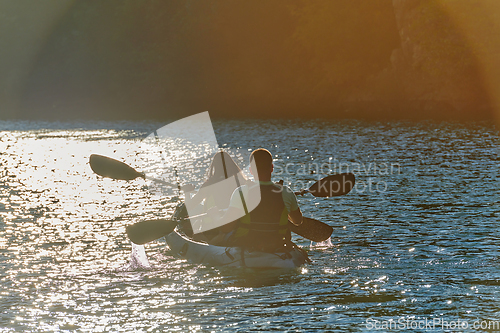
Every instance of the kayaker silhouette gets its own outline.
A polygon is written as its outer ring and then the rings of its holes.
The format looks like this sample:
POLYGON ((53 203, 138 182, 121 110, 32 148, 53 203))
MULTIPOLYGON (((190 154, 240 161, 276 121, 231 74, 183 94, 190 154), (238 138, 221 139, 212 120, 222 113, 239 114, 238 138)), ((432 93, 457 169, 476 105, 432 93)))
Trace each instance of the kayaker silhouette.
MULTIPOLYGON (((196 194, 190 198, 186 197, 186 203, 191 207, 201 205, 200 211, 206 213, 211 210, 213 216, 213 211, 224 210, 228 208, 232 194, 237 187, 248 182, 241 169, 228 153, 223 151, 218 151, 213 157, 210 165, 207 171, 206 179, 196 194), (238 175, 238 182, 226 182, 222 184, 223 181, 238 175)), ((219 228, 214 228, 203 232, 194 234, 192 239, 210 242, 211 239, 219 234, 219 228)), ((212 219, 209 215, 201 219, 201 223, 205 224, 205 228, 210 228, 206 225, 212 224, 212 219)))
POLYGON ((267 252, 275 252, 291 247, 290 238, 289 220, 296 225, 302 224, 303 217, 294 192, 287 186, 276 184, 271 181, 271 176, 274 168, 271 154, 268 150, 261 148, 252 152, 250 159, 250 171, 255 179, 255 183, 243 185, 234 191, 231 197, 228 210, 221 219, 224 225, 219 229, 227 234, 222 238, 214 239, 212 242, 218 245, 243 247, 252 250, 267 252))

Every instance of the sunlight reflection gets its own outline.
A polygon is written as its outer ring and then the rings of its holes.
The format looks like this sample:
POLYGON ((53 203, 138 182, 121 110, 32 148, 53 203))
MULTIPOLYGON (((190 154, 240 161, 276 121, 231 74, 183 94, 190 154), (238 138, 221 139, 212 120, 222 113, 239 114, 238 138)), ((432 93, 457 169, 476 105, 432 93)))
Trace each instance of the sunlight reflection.
MULTIPOLYGON (((481 248, 482 244, 490 241, 495 230, 489 219, 463 219, 472 232, 447 233, 448 239, 433 246, 411 245, 435 242, 431 235, 437 230, 451 231, 448 216, 431 224, 412 224, 415 230, 408 231, 409 222, 392 210, 383 211, 369 200, 352 195, 343 199, 299 199, 303 209, 326 219, 333 211, 351 222, 349 228, 340 229, 334 249, 311 251, 313 264, 292 273, 268 275, 256 272, 215 269, 191 264, 185 260, 174 258, 161 241, 151 243, 139 250, 133 248, 125 233, 125 226, 138 220, 169 217, 179 199, 176 195, 156 199, 148 193, 144 180, 116 181, 95 175, 88 165, 89 153, 99 153, 124 161, 141 171, 138 140, 120 140, 116 133, 103 130, 90 135, 76 131, 49 131, 29 136, 17 133, 6 135, 0 143, 4 148, 0 160, 9 173, 2 176, 0 215, 0 251, 4 273, 0 278, 3 288, 0 295, 5 318, 17 322, 8 328, 17 331, 139 331, 176 329, 180 331, 201 326, 206 331, 227 328, 237 324, 241 331, 274 329, 287 330, 295 319, 277 319, 276 315, 292 312, 297 313, 298 322, 308 320, 310 331, 320 330, 321 321, 346 320, 344 316, 358 318, 360 313, 383 310, 388 312, 413 310, 417 307, 433 315, 435 307, 451 299, 450 309, 463 307, 483 315, 495 306, 497 280, 494 244, 481 248), (390 226, 368 217, 374 211, 391 217, 390 226), (467 272, 465 264, 490 270, 482 277, 477 269, 467 272), (443 270, 461 279, 442 280, 443 270), (315 204, 327 200, 337 200, 338 206, 315 204), (476 242, 462 241, 460 235, 470 236, 476 242), (443 262, 443 253, 457 254, 443 262), (258 316, 264 318, 255 324, 248 323, 258 316), (132 256, 141 264, 131 267, 132 256), (478 224, 484 224, 489 228, 484 233, 478 224), (359 205, 367 205, 366 209, 353 209, 359 205), (442 293, 450 293, 443 301, 442 293), (376 238, 371 231, 377 229, 376 238)), ((364 127, 357 127, 346 140, 353 144, 364 127)), ((296 161, 304 157, 283 151, 278 154, 296 161)), ((294 241, 305 247, 309 242, 294 236, 294 241)), ((417 127, 415 135, 427 138, 427 134, 417 127)), ((467 143, 462 157, 472 153, 467 143)), ((314 141, 307 141, 307 128, 304 146, 315 145, 314 141)), ((410 197, 408 202, 416 204, 421 198, 410 197)), ((379 142, 381 135, 378 131, 372 142, 379 142)), ((398 202, 402 193, 393 190, 398 202)), ((301 132, 296 127, 289 134, 301 132)), ((491 159, 490 170, 497 160, 491 159)), ((257 144, 269 139, 266 135, 257 144)), ((417 144, 419 152, 425 147, 417 144)))

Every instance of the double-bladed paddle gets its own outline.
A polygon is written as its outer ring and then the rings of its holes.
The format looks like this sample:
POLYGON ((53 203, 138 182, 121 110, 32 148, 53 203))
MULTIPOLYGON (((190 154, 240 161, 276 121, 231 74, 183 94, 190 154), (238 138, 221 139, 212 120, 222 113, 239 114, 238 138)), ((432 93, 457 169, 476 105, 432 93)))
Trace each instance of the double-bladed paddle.
MULTIPOLYGON (((168 186, 177 187, 176 184, 169 183, 162 180, 147 176, 142 171, 141 173, 125 163, 112 158, 96 154, 92 154, 89 159, 91 169, 98 175, 118 180, 132 180, 140 177, 141 178, 159 182, 168 186)), ((341 173, 343 174, 331 175, 321 179, 315 183, 308 189, 304 189, 294 193, 297 195, 301 195, 309 193, 317 197, 332 197, 344 195, 350 192, 354 185, 355 181, 355 176, 351 173, 341 173)), ((191 189, 191 185, 187 185, 191 189)))
MULTIPOLYGON (((177 187, 177 185, 173 184, 154 178, 149 177, 133 168, 125 163, 105 156, 94 154, 90 156, 89 162, 92 169, 96 174, 118 180, 132 180, 138 178, 148 179, 154 181, 162 183, 169 186, 177 187)), ((144 244, 165 236, 173 231, 179 222, 178 220, 156 219, 158 220, 147 220, 136 223, 127 227, 127 236, 136 244, 144 244)), ((328 176, 319 180, 308 189, 304 189, 294 193, 298 195, 309 193, 317 197, 331 197, 344 195, 350 192, 354 186, 355 180, 354 174, 350 173, 345 173, 341 174, 328 176)), ((333 227, 315 219, 304 217, 303 222, 299 227, 290 222, 290 229, 295 233, 307 239, 317 242, 324 241, 329 238, 333 231, 333 227)))
MULTIPOLYGON (((132 242, 138 245, 142 245, 153 241, 169 234, 173 231, 180 221, 178 220, 157 219, 155 220, 147 220, 135 223, 126 227, 126 231, 129 238, 132 242)), ((331 235, 334 228, 320 221, 307 217, 303 217, 303 223, 298 226, 289 221, 289 227, 291 231, 305 238, 315 242, 321 242, 327 240, 331 235)))
MULTIPOLYGON (((172 232, 180 221, 176 220, 159 219, 157 220, 147 220, 136 223, 127 227, 127 234, 133 243, 141 245, 155 240, 165 236, 172 232)), ((339 196, 348 193, 354 185, 355 179, 353 174, 340 174, 325 177, 314 184, 308 189, 295 192, 298 195, 309 193, 318 197, 326 197, 339 196)), ((289 225, 291 231, 305 238, 315 242, 321 242, 327 240, 331 235, 333 231, 332 227, 320 221, 307 217, 303 217, 303 223, 298 226, 290 222, 289 225)), ((191 218, 198 218, 206 214, 202 214, 191 218)), ((189 220, 189 217, 184 218, 189 220)))

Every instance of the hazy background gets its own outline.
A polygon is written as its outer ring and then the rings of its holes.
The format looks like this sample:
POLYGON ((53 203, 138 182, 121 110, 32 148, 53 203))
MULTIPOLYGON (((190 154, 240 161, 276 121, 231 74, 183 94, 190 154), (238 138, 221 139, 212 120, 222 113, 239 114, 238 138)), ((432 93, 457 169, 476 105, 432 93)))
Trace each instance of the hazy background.
POLYGON ((493 119, 499 109, 500 74, 500 2, 493 0, 266 0, 240 1, 218 0, 148 0, 43 0, 0 0, 0 119, 18 118, 39 119, 168 119, 209 110, 212 117, 266 117, 281 118, 300 117, 319 118, 478 120, 493 119))

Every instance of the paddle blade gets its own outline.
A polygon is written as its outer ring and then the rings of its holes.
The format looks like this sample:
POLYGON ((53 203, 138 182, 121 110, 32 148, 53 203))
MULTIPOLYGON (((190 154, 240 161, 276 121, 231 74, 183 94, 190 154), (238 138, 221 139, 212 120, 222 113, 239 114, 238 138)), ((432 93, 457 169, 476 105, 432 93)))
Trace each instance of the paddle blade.
POLYGON ((294 225, 293 223, 289 222, 289 226, 291 231, 305 238, 315 242, 321 242, 327 240, 331 235, 333 231, 333 227, 330 226, 320 221, 311 218, 303 217, 303 223, 299 226, 294 225))
POLYGON ((142 221, 126 227, 126 232, 130 240, 135 244, 140 245, 153 241, 157 239, 165 236, 171 233, 175 229, 177 222, 171 220, 159 219, 157 220, 150 220, 142 221))
POLYGON ((328 176, 320 180, 314 184, 309 188, 309 193, 310 193, 317 197, 332 197, 344 195, 350 192, 354 186, 355 182, 355 178, 354 174, 350 173, 345 173, 341 174, 328 176))
POLYGON ((140 177, 144 178, 144 174, 137 171, 128 165, 120 161, 104 156, 100 155, 92 154, 89 159, 90 166, 93 171, 97 174, 101 176, 119 180, 132 180, 136 178, 140 177))

